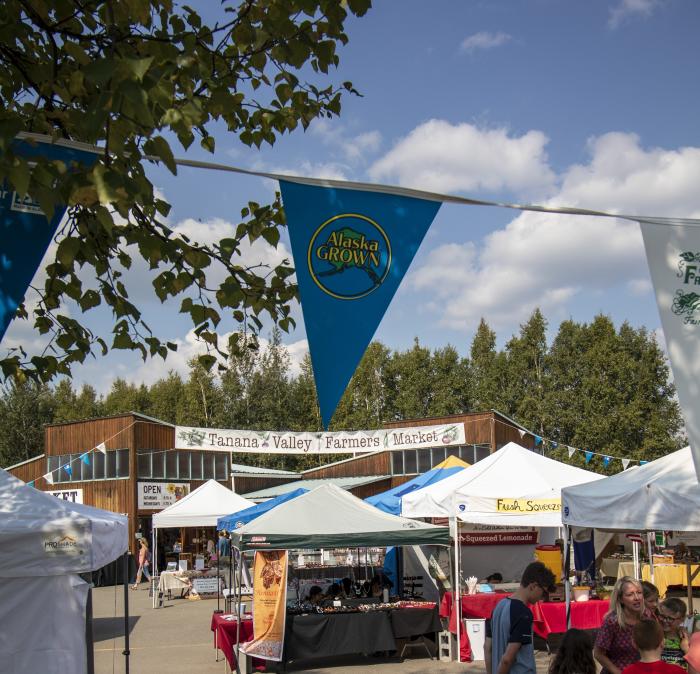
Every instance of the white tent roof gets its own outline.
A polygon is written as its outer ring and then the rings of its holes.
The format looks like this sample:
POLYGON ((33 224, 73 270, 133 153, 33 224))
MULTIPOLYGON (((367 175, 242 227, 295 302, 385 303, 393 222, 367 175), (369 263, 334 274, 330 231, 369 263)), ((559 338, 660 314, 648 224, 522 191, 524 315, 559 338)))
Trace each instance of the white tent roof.
POLYGON ((324 484, 273 509, 230 533, 233 543, 245 548, 292 549, 338 547, 437 544, 447 544, 449 540, 448 529, 415 521, 383 512, 333 484, 324 484))
POLYGON ((561 526, 561 489, 567 486, 585 483, 600 479, 600 475, 545 457, 511 442, 481 461, 433 485, 404 496, 402 500, 402 515, 409 517, 443 517, 456 515, 465 522, 498 526, 527 526, 552 527, 561 526), (517 499, 522 512, 499 511, 498 499, 517 499), (527 501, 557 501, 552 503, 527 504, 527 501))
POLYGON ((562 491, 562 520, 566 524, 604 529, 629 530, 653 530, 700 531, 700 484, 695 470, 690 446, 644 465, 627 470, 584 487, 570 487, 562 491))
POLYGON ((255 503, 244 498, 225 487, 215 480, 208 481, 177 502, 153 516, 153 528, 208 526, 216 526, 219 517, 245 509, 255 505, 255 503))
POLYGON ((0 468, 0 576, 5 578, 75 574, 99 569, 123 554, 128 549, 128 520, 126 516, 91 507, 62 500, 27 485, 0 468))

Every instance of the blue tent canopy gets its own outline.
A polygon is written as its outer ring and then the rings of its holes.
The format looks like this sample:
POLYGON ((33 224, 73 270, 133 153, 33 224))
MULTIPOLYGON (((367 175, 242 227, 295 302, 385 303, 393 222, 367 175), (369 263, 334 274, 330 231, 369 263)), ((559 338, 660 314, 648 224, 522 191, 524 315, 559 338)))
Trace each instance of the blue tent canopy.
POLYGON ((396 487, 376 495, 366 498, 365 501, 385 512, 396 515, 401 515, 401 500, 402 496, 440 481, 470 465, 455 457, 451 457, 430 470, 396 487))
POLYGON ((279 505, 295 498, 309 491, 303 487, 281 495, 275 498, 237 512, 221 517, 217 519, 217 530, 234 530, 260 516, 279 505))

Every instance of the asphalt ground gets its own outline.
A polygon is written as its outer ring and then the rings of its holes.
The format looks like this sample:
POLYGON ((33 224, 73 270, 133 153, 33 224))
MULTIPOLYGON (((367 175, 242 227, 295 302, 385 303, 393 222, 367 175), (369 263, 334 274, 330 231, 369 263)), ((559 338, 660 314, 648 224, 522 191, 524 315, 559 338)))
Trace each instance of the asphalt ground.
MULTIPOLYGON (((137 674, 226 674, 226 664, 221 653, 217 656, 210 627, 212 613, 218 607, 215 599, 193 601, 177 598, 166 600, 163 608, 153 609, 147 590, 147 583, 143 583, 138 591, 129 591, 129 627, 130 653, 129 672, 137 674)), ((423 653, 416 652, 402 659, 349 656, 293 662, 287 668, 288 672, 302 671, 317 674, 419 674, 424 672, 481 674, 485 672, 484 662, 462 663, 431 660, 423 653)), ((95 674, 122 674, 126 672, 124 655, 124 592, 122 586, 93 588, 93 626, 95 674)), ((537 652, 537 674, 546 674, 550 657, 544 652, 537 652)), ((279 666, 273 664, 267 671, 279 671, 279 666)))

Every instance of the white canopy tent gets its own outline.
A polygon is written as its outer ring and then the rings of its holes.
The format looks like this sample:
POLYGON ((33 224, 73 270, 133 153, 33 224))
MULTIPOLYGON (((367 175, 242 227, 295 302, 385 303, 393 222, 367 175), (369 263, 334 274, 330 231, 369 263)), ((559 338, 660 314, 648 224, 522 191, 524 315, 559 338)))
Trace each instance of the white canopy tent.
POLYGON ((598 480, 603 476, 543 456, 511 442, 483 460, 433 485, 404 496, 402 500, 402 515, 406 517, 457 517, 465 522, 498 526, 561 527, 560 507, 537 502, 560 500, 562 488, 598 480), (522 511, 507 510, 516 498, 522 511))
POLYGON ((196 527, 216 527, 218 518, 253 506, 254 503, 233 492, 214 479, 208 481, 178 501, 153 516, 153 528, 196 527))
POLYGON ((700 483, 695 472, 690 446, 641 466, 632 468, 589 485, 567 487, 562 492, 562 522, 567 525, 613 530, 639 531, 644 530, 700 531, 700 483))
POLYGON ((88 586, 77 574, 97 570, 121 556, 128 548, 128 517, 87 506, 61 500, 28 486, 0 468, 0 623, 0 674, 19 672, 43 672, 53 674, 72 672, 80 674, 86 671, 85 615, 88 586))

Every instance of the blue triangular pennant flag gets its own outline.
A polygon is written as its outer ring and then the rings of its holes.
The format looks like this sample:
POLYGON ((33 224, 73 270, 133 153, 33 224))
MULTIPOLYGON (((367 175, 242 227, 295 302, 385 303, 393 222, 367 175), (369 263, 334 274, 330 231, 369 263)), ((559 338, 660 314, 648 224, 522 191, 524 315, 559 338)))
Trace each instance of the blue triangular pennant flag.
POLYGON ((80 457, 84 464, 86 465, 90 465, 90 461, 88 453, 85 453, 80 456, 80 457))
POLYGON ((384 193, 310 186, 280 180, 281 189, 295 264, 302 309, 316 385, 323 426, 327 428, 339 401, 414 257, 441 204, 436 202, 384 193))
POLYGON ((65 464, 63 467, 66 473, 70 476, 72 475, 72 469, 70 465, 69 464, 65 464))
POLYGON ((31 481, 27 483, 27 486, 32 487, 34 487, 34 481, 31 481))
POLYGON ((592 458, 593 456, 593 452, 589 451, 585 451, 585 463, 588 464, 592 458))
POLYGON ((551 446, 556 449, 558 447, 558 443, 554 441, 550 441, 551 446))
MULTIPOLYGON (((0 184, 0 336, 1 340, 19 305, 23 301, 25 293, 65 212, 65 207, 56 207, 49 222, 39 206, 30 196, 19 194, 7 184, 0 184)), ((63 161, 68 168, 70 162, 77 162, 90 167, 97 159, 97 154, 63 146, 42 142, 14 141, 13 146, 14 152, 28 158, 40 156, 63 161)))
POLYGON ((647 460, 640 460, 639 462, 640 466, 649 463, 649 461, 647 460))
POLYGON ((542 442, 542 437, 535 435, 534 438, 535 442, 535 446, 539 446, 542 442))
POLYGON ((613 458, 610 456, 604 456, 603 459, 603 463, 605 467, 609 467, 608 466, 613 458))

